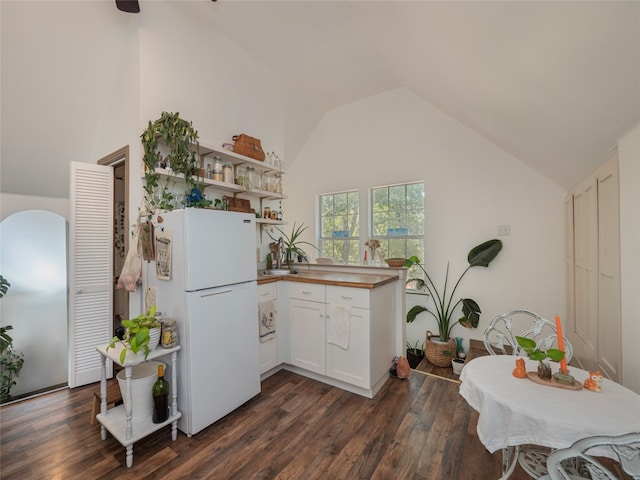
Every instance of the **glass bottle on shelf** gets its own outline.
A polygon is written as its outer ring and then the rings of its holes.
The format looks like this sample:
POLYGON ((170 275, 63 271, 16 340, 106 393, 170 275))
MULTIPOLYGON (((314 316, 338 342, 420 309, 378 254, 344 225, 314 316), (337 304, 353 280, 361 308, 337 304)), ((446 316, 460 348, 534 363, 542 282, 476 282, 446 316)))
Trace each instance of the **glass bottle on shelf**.
POLYGON ((223 163, 221 157, 217 156, 214 156, 213 161, 212 178, 213 180, 222 182, 224 180, 223 171, 223 163))
POLYGON ((158 380, 152 385, 153 410, 152 419, 153 423, 163 423, 169 418, 169 384, 164 378, 164 364, 158 364, 158 380))

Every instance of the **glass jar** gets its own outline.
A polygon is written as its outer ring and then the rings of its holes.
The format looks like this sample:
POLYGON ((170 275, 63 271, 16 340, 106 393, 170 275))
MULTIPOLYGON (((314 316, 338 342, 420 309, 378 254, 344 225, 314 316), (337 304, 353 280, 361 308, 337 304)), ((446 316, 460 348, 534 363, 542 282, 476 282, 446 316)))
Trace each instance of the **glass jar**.
POLYGON ((163 321, 162 329, 161 342, 161 346, 165 348, 171 348, 177 346, 179 343, 178 334, 178 330, 177 325, 175 320, 167 319, 163 321))
POLYGON ((234 182, 234 167, 232 162, 228 160, 224 162, 223 169, 223 178, 225 183, 229 183, 233 184, 234 182))
POLYGON ((223 163, 221 157, 217 156, 214 156, 213 160, 212 177, 213 180, 222 182, 224 180, 223 169, 223 163))
POLYGON ((254 167, 253 166, 249 166, 247 167, 248 187, 249 189, 253 189, 258 188, 256 182, 256 171, 254 167))
POLYGON ((271 175, 263 174, 262 181, 262 185, 264 190, 269 192, 273 192, 273 178, 271 175))
POLYGON ((241 165, 236 168, 235 183, 241 187, 246 189, 250 188, 248 176, 247 167, 242 165, 241 165))
POLYGON ((282 193, 282 176, 279 172, 274 175, 273 184, 274 182, 274 187, 273 191, 276 193, 282 193))

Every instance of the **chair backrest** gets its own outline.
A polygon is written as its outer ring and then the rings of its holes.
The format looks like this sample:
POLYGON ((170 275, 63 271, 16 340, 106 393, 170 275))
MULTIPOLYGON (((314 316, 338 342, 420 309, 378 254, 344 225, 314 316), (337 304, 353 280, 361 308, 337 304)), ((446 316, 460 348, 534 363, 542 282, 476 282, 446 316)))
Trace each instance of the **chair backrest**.
MULTIPOLYGON (((491 355, 502 354, 528 356, 517 343, 516 336, 531 338, 536 342, 537 348, 545 351, 551 348, 557 348, 557 332, 555 324, 533 312, 525 310, 513 310, 500 315, 493 319, 485 331, 483 337, 485 347, 491 355)), ((565 357, 568 363, 573 355, 573 347, 567 338, 563 335, 565 350, 565 357)))
POLYGON ((547 462, 548 477, 553 480, 565 480, 577 477, 581 478, 606 479, 617 480, 619 477, 613 473, 598 460, 589 454, 590 450, 596 447, 608 447, 613 454, 618 457, 618 462, 626 474, 637 480, 640 479, 640 433, 636 432, 618 436, 594 436, 579 440, 570 447, 557 450, 549 455, 547 462))

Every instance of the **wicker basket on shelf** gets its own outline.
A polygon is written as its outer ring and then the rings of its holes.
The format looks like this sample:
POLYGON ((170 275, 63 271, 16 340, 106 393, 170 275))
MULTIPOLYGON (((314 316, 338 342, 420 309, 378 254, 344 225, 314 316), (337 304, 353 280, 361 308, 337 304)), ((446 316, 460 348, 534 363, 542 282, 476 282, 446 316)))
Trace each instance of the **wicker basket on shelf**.
POLYGON ((451 367, 451 361, 456 355, 456 346, 454 338, 450 338, 448 342, 443 342, 439 341, 439 336, 434 335, 429 331, 426 332, 425 352, 425 356, 428 361, 434 365, 440 367, 451 367))

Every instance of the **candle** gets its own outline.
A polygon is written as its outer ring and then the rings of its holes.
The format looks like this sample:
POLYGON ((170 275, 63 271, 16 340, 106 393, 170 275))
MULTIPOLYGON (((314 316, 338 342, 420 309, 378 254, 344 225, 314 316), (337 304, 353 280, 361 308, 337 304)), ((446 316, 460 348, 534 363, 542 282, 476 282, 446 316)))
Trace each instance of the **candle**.
MULTIPOLYGON (((557 333, 558 349, 565 352, 564 342, 562 330, 562 326, 561 321, 559 315, 556 315, 555 318, 557 333)), ((566 359, 564 356, 560 363, 560 369, 561 373, 566 374, 568 371, 566 363, 566 359)))

